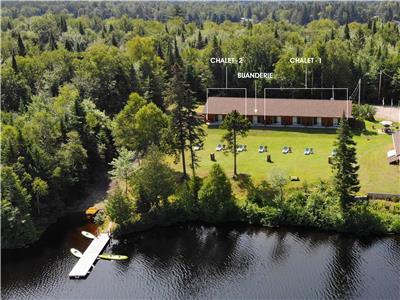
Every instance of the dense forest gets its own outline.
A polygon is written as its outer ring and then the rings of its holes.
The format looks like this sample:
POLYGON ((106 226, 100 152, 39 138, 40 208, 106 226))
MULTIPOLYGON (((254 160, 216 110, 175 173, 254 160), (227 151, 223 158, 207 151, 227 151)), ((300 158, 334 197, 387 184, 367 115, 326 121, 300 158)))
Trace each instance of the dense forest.
MULTIPOLYGON (((399 100, 400 86, 400 26, 395 18, 400 12, 399 3, 354 3, 350 2, 294 3, 190 3, 148 2, 118 3, 96 2, 4 2, 2 7, 1 38, 2 174, 1 188, 2 246, 8 248, 19 247, 37 239, 42 231, 62 213, 63 209, 80 196, 100 165, 107 165, 119 154, 122 166, 131 160, 142 159, 152 170, 163 170, 148 154, 171 155, 183 161, 183 172, 186 177, 185 152, 190 152, 188 164, 195 175, 196 157, 192 149, 204 136, 195 108, 206 100, 206 87, 225 86, 225 66, 231 87, 249 87, 250 95, 254 94, 253 80, 236 79, 236 72, 274 72, 273 80, 259 80, 257 93, 261 96, 263 87, 302 87, 306 71, 310 87, 332 86, 353 88, 362 77, 362 102, 377 103, 380 98, 399 100), (289 57, 319 57, 323 63, 307 66, 289 63, 289 57), (243 63, 234 65, 210 64, 210 57, 243 57, 243 63), (382 87, 378 92, 379 73, 383 70, 382 87)), ((115 176, 121 180, 132 172, 121 167, 115 176)), ((165 169, 167 185, 172 187, 169 170, 165 169)), ((139 188, 142 194, 150 193, 147 187, 139 188)))

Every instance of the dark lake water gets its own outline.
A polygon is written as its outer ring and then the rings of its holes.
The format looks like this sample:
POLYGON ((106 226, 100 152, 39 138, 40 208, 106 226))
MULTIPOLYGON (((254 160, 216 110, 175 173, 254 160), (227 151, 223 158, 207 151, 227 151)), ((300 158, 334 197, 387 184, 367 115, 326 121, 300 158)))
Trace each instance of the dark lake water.
POLYGON ((282 229, 274 230, 249 227, 185 225, 153 230, 135 235, 131 238, 112 242, 107 250, 130 256, 128 261, 98 261, 93 271, 86 280, 69 280, 68 274, 77 260, 68 252, 71 247, 84 251, 90 241, 80 234, 81 230, 96 231, 95 225, 64 222, 63 226, 57 225, 53 231, 46 233, 45 238, 33 248, 22 251, 2 252, 2 298, 7 299, 34 299, 57 298, 69 299, 108 298, 118 299, 129 298, 172 298, 177 299, 204 298, 246 299, 259 298, 304 299, 341 298, 378 299, 400 299, 400 237, 357 239, 348 236, 282 229))

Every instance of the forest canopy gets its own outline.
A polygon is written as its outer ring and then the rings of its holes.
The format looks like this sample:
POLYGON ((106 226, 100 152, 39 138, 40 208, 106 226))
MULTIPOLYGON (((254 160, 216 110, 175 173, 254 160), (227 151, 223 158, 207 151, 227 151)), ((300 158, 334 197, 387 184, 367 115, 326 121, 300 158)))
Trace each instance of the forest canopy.
MULTIPOLYGON (((400 7, 398 2, 315 2, 294 3, 232 2, 207 3, 203 2, 105 2, 2 2, 1 41, 2 177, 7 179, 2 182, 2 246, 14 248, 34 241, 46 227, 58 217, 62 210, 82 194, 98 166, 110 163, 123 146, 143 158, 154 145, 165 154, 184 158, 185 152, 201 141, 203 133, 196 112, 197 105, 204 103, 207 87, 225 87, 225 67, 229 80, 229 87, 248 87, 250 97, 255 93, 252 79, 237 79, 237 72, 274 72, 273 79, 264 78, 259 80, 257 94, 261 96, 263 87, 304 87, 304 73, 308 74, 310 87, 348 87, 351 91, 362 78, 362 102, 377 103, 383 98, 398 101, 400 90, 400 30, 399 21, 400 7), (288 58, 293 57, 319 57, 322 63, 308 66, 290 63, 288 58), (242 64, 210 64, 210 57, 231 57, 244 59, 242 64), (378 90, 380 73, 382 88, 378 90)), ((196 158, 192 150, 190 163, 194 173, 196 158)), ((319 94, 315 97, 330 97, 325 94, 319 94)))

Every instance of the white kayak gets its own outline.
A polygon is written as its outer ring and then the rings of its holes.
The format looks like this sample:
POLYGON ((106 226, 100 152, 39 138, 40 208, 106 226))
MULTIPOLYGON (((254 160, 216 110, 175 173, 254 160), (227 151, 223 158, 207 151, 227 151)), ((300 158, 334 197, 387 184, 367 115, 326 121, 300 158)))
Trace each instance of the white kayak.
POLYGON ((78 250, 74 248, 71 248, 70 251, 75 257, 80 258, 81 258, 83 254, 78 250))
POLYGON ((81 234, 86 237, 90 239, 96 239, 96 235, 95 237, 92 233, 85 231, 81 231, 81 234))

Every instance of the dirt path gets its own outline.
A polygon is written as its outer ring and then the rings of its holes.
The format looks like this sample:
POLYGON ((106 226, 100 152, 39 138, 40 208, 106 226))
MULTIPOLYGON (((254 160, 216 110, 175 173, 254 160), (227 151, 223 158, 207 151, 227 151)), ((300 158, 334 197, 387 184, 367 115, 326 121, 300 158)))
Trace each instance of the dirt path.
POLYGON ((114 187, 115 183, 109 179, 108 174, 105 168, 101 168, 96 174, 95 181, 86 188, 85 194, 82 198, 77 200, 75 204, 69 208, 69 211, 74 212, 78 212, 85 211, 88 207, 95 206, 103 209, 103 201, 107 196, 108 192, 114 187))

